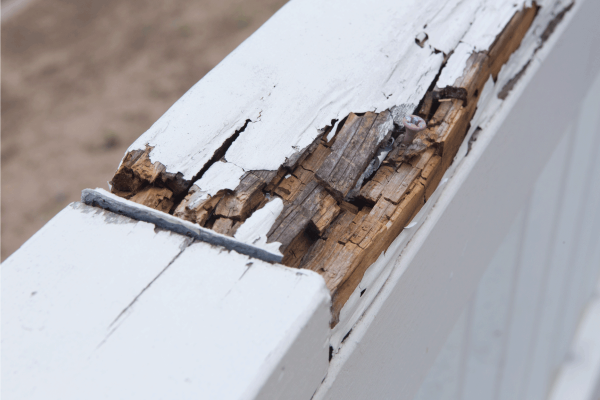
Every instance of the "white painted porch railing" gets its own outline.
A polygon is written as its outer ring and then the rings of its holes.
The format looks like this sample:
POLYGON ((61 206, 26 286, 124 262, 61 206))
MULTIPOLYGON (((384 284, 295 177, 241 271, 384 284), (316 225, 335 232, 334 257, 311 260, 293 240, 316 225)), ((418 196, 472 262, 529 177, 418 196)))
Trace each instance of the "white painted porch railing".
MULTIPOLYGON (((415 399, 542 399, 549 396, 562 363, 574 363, 598 378, 600 366, 593 343, 577 343, 584 348, 569 349, 578 323, 584 315, 586 304, 600 301, 598 282, 600 271, 600 123, 598 108, 600 101, 600 74, 591 85, 579 111, 565 131, 561 140, 535 183, 527 200, 493 258, 472 297, 467 304, 415 399)), ((555 398, 599 398, 593 381, 587 396, 578 397, 568 391, 555 398)), ((600 340, 598 311, 591 310, 590 318, 594 319, 596 342, 600 340)), ((577 382, 569 391, 584 393, 583 383, 577 382)))
MULTIPOLYGON (((504 102, 494 97, 480 108, 482 128, 467 157, 463 151, 437 192, 417 218, 418 224, 398 239, 398 256, 369 270, 365 276, 371 290, 344 310, 335 331, 329 328, 329 296, 322 279, 311 271, 294 270, 160 229, 152 224, 79 203, 66 208, 2 265, 2 394, 5 399, 102 398, 315 399, 594 399, 600 365, 598 300, 593 297, 600 271, 600 139, 598 112, 600 81, 600 4, 593 0, 577 0, 538 53, 531 55, 525 47, 499 80, 509 80, 528 59, 528 67, 504 102)), ((372 41, 393 50, 398 35, 420 34, 409 22, 414 15, 431 18, 430 40, 441 46, 457 46, 479 6, 509 3, 445 1, 404 2, 405 9, 383 0, 376 4, 304 2, 288 6, 182 99, 149 131, 157 152, 191 176, 202 160, 177 157, 181 148, 193 148, 206 159, 215 150, 187 135, 188 124, 204 121, 226 138, 241 120, 262 118, 269 130, 263 139, 280 140, 276 156, 283 159, 291 151, 286 145, 309 143, 313 133, 305 123, 287 144, 289 107, 298 106, 293 123, 319 117, 319 123, 352 111, 417 101, 428 87, 412 80, 406 93, 379 97, 379 87, 390 88, 389 77, 402 78, 417 68, 424 80, 434 76, 442 56, 422 54, 408 46, 393 54, 401 60, 388 61, 372 41), (223 108, 209 119, 195 113, 197 101, 212 104, 214 92, 223 87, 232 93, 260 93, 275 80, 289 92, 277 91, 260 106, 252 99, 236 95, 230 105, 225 95, 216 102, 223 108), (256 70, 261 54, 274 66, 279 53, 255 53, 254 49, 276 49, 282 39, 272 32, 287 32, 295 47, 282 54, 290 57, 302 50, 301 57, 281 62, 285 70, 256 70), (454 23, 465 31, 447 31, 436 16, 458 7, 463 18, 454 23), (325 33, 340 40, 335 54, 323 51, 319 44, 325 33), (333 65, 319 66, 328 57, 357 64, 340 71, 333 65), (385 24, 367 38, 359 31, 361 22, 385 24), (381 70, 362 63, 361 52, 376 53, 381 70), (315 74, 315 80, 297 81, 302 73, 315 74), (326 79, 327 74, 341 74, 340 82, 326 79), (345 47, 352 50, 350 62, 344 58, 345 47), (160 135, 173 128, 175 139, 160 135), (233 114, 226 107, 254 114, 233 114)), ((249 135, 236 145, 229 161, 258 162, 247 158, 249 135)), ((548 1, 543 6, 554 7, 549 17, 567 6, 567 1, 548 1)), ((264 160, 260 167, 281 164, 276 160, 264 160)), ((501 88, 492 82, 492 95, 501 88)))

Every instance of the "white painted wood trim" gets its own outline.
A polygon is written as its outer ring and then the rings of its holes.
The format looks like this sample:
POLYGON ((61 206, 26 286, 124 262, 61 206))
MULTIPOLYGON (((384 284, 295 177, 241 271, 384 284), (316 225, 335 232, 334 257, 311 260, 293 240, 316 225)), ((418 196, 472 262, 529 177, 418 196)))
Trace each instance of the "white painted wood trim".
POLYGON ((558 333, 575 331, 577 318, 582 314, 583 306, 593 292, 589 282, 596 282, 600 274, 600 214, 596 209, 600 201, 600 116, 597 112, 600 101, 600 73, 590 86, 578 112, 576 123, 570 124, 533 187, 529 199, 520 212, 478 285, 476 294, 470 300, 424 381, 415 400, 477 400, 484 399, 507 400, 546 400, 560 363, 571 358, 557 339, 558 333))
POLYGON ((563 364, 557 377, 548 400, 597 400, 600 396, 600 281, 594 296, 588 304, 582 318, 571 346, 568 358, 563 364))
POLYGON ((2 264, 2 397, 6 399, 207 398, 234 399, 309 398, 325 375, 328 366, 329 294, 321 277, 310 271, 300 271, 272 264, 161 229, 151 224, 78 203, 72 203, 2 264))
MULTIPOLYGON (((328 331, 329 298, 321 277, 305 271, 295 271, 234 252, 236 240, 187 226, 183 233, 220 239, 225 248, 190 242, 188 238, 155 228, 185 225, 120 199, 119 203, 148 213, 157 226, 81 205, 70 206, 3 264, 3 309, 10 310, 3 318, 4 376, 17 376, 7 391, 16 398, 134 397, 143 392, 144 397, 195 397, 207 392, 218 398, 308 398, 318 389, 314 399, 412 398, 497 247, 564 132, 585 91, 584 81, 598 71, 597 61, 590 57, 598 29, 594 16, 598 14, 598 3, 579 0, 540 51, 535 37, 528 38, 500 74, 495 87, 488 83, 476 121, 484 129, 467 157, 466 144, 433 200, 382 260, 366 273, 359 290, 367 289, 367 297, 350 303, 336 331, 328 331), (506 101, 500 102, 495 94, 527 64, 526 72, 506 101), (327 365, 328 345, 335 344, 337 353, 327 365), (568 69, 578 80, 563 76, 568 69), (242 368, 230 375, 227 368, 242 368), (197 381, 186 376, 190 370, 197 381)), ((511 1, 471 0, 380 2, 367 6, 360 2, 293 1, 184 96, 129 149, 154 148, 150 157, 191 180, 222 144, 251 118, 246 129, 225 155, 228 163, 207 171, 201 189, 210 192, 235 186, 235 175, 251 169, 274 169, 293 158, 319 134, 319 129, 348 113, 383 109, 395 104, 413 108, 437 74, 444 58, 433 49, 460 49, 451 56, 441 82, 453 82, 469 49, 486 49, 515 10, 511 1), (413 42, 424 29, 431 42, 422 49, 413 42), (224 168, 232 174, 215 184, 216 168, 224 168), (446 21, 457 21, 449 32, 446 21)), ((538 4, 560 10, 568 2, 548 0, 538 4)))

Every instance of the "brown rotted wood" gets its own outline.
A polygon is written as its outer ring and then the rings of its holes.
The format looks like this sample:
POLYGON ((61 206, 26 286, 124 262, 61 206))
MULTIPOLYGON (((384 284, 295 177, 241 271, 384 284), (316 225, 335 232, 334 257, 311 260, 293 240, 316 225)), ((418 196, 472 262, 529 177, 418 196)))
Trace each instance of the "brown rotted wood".
POLYGON ((169 212, 174 203, 173 198, 173 194, 171 190, 164 188, 150 187, 150 186, 143 189, 130 199, 135 202, 163 212, 169 212))
POLYGON ((280 248, 285 255, 286 250, 296 237, 302 234, 308 229, 312 234, 319 235, 334 220, 341 210, 336 201, 316 180, 308 183, 298 197, 290 204, 285 207, 282 213, 276 221, 271 229, 268 236, 270 242, 279 242, 282 244, 280 248))
POLYGON ((174 213, 175 216, 203 226, 212 215, 215 208, 219 202, 223 197, 225 193, 223 192, 218 193, 214 196, 200 201, 195 200, 195 197, 200 195, 194 191, 191 191, 177 207, 174 213))
POLYGON ((245 220, 259 205, 265 196, 262 190, 272 179, 276 177, 277 171, 252 171, 245 174, 240 183, 233 193, 226 194, 216 207, 215 212, 216 216, 229 218, 235 220, 245 220))
POLYGON ((380 132, 390 117, 389 112, 385 111, 379 114, 368 112, 361 118, 355 114, 350 114, 341 130, 337 135, 330 154, 323 163, 314 176, 339 199, 345 198, 355 185, 382 143, 388 140, 391 134, 391 129, 382 136, 380 132))
MULTIPOLYGON (((428 128, 418 134, 410 146, 390 154, 389 161, 380 168, 371 181, 366 183, 361 190, 359 199, 375 206, 362 208, 353 218, 342 222, 347 228, 340 227, 325 240, 320 239, 312 246, 302 261, 302 266, 323 274, 333 299, 333 325, 337 322, 339 312, 362 278, 366 270, 392 242, 420 209, 438 185, 444 173, 452 162, 464 138, 477 106, 477 98, 489 76, 496 76, 500 68, 517 47, 535 15, 535 9, 526 9, 515 14, 511 22, 497 40, 489 53, 472 54, 462 77, 455 82, 455 87, 464 89, 461 95, 438 103, 438 107, 428 124, 428 128)), ((437 97, 431 96, 431 103, 437 97)), ((432 107, 429 103, 427 111, 432 107)))
MULTIPOLYGON (((149 157, 152 147, 147 146, 144 151, 138 150, 127 153, 123 161, 116 172, 111 181, 111 191, 121 197, 130 198, 136 195, 144 188, 148 186, 165 187, 177 196, 184 193, 188 189, 191 183, 182 179, 182 173, 167 173, 165 166, 158 162, 152 163, 149 157)), ((158 203, 155 201, 149 201, 149 203, 158 203)))
POLYGON ((278 195, 287 202, 293 202, 303 190, 309 182, 315 181, 314 175, 318 168, 320 167, 331 152, 331 149, 321 144, 319 144, 314 151, 299 164, 292 173, 285 177, 273 191, 274 193, 278 195))
POLYGON ((219 218, 214 221, 212 228, 215 232, 230 236, 234 236, 235 233, 239 227, 243 223, 240 221, 235 221, 231 219, 227 218, 219 218))

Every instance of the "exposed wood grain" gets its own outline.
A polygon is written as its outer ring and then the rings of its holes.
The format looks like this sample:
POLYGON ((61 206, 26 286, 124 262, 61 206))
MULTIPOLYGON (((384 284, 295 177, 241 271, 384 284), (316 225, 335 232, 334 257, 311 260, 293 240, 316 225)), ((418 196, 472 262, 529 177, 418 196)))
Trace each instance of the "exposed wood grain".
POLYGON ((235 221, 231 219, 227 218, 218 218, 213 224, 212 228, 215 232, 230 236, 234 236, 236 232, 238 227, 241 225, 241 221, 235 221))
MULTIPOLYGON (((359 283, 366 270, 400 233, 422 206, 438 185, 444 172, 448 169, 464 139, 477 106, 477 98, 489 76, 498 73, 499 69, 518 45, 531 23, 535 10, 529 9, 517 13, 501 35, 495 41, 496 45, 509 48, 511 52, 497 51, 474 53, 468 58, 463 74, 457 79, 453 88, 447 88, 431 96, 431 107, 437 107, 427 129, 419 133, 408 148, 397 147, 398 151, 389 154, 388 159, 393 163, 382 166, 372 179, 361 188, 360 199, 374 205, 371 209, 363 208, 334 243, 317 241, 309 252, 310 256, 303 260, 303 266, 323 274, 332 293, 333 303, 333 324, 335 324, 342 306, 359 283), (446 97, 448 101, 439 102, 446 97)), ((343 128, 338 139, 344 137, 343 128)))
POLYGON ((190 191, 190 192, 175 210, 174 215, 178 217, 203 226, 212 214, 215 208, 224 195, 224 192, 219 193, 212 197, 206 196, 197 191, 190 191))
POLYGON ((385 188, 387 184, 394 174, 395 170, 393 166, 389 165, 386 165, 379 168, 379 169, 371 180, 369 181, 362 187, 359 195, 361 200, 365 200, 372 203, 376 203, 385 188))
POLYGON ((519 46, 522 40, 533 21, 538 11, 539 7, 534 1, 532 7, 522 9, 517 11, 504 29, 502 34, 498 36, 488 52, 488 68, 494 80, 496 79, 501 68, 508 60, 513 53, 519 46))
POLYGON ((375 154, 381 143, 388 140, 392 132, 392 118, 389 110, 378 114, 367 112, 364 116, 359 117, 352 113, 348 117, 343 127, 337 136, 332 148, 332 152, 323 163, 316 173, 316 178, 324 184, 340 199, 344 198, 355 186, 358 180, 375 154))
POLYGON ((173 198, 173 193, 169 189, 153 187, 150 186, 145 188, 132 197, 131 196, 131 200, 138 203, 160 211, 167 212, 171 209, 174 203, 173 198))
POLYGON ((295 200, 287 206, 273 226, 268 236, 271 242, 278 242, 282 243, 281 249, 284 253, 289 244, 306 229, 310 229, 318 234, 322 232, 340 212, 340 208, 334 198, 316 181, 311 181, 295 200))
POLYGON ((185 192, 191 184, 191 182, 185 181, 181 173, 167 173, 164 165, 159 162, 151 162, 149 155, 153 147, 146 146, 146 150, 135 150, 128 152, 116 172, 111 182, 112 188, 112 192, 123 197, 130 197, 138 192, 143 187, 147 185, 163 186, 168 188, 177 195, 185 192))
POLYGON ((428 199, 439 183, 442 178, 444 172, 441 167, 441 157, 437 156, 433 156, 428 162, 424 168, 421 174, 421 182, 425 188, 425 198, 428 199))
POLYGON ((329 155, 331 153, 331 149, 319 143, 315 150, 304 159, 295 169, 292 174, 286 175, 279 185, 274 189, 274 193, 282 197, 285 201, 292 202, 302 191, 307 184, 314 180, 314 175, 315 173, 329 155))
POLYGON ((242 179, 239 185, 233 193, 229 193, 224 196, 221 202, 219 202, 215 210, 215 215, 229 218, 237 220, 242 220, 246 219, 265 197, 262 190, 271 180, 277 176, 276 171, 253 171, 247 173, 242 179))

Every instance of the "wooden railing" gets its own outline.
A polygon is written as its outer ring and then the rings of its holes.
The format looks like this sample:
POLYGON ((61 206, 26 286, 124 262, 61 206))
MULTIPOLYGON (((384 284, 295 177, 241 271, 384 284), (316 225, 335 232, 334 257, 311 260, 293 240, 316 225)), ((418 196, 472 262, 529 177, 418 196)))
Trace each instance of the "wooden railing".
MULTIPOLYGON (((600 274, 600 168, 598 26, 596 1, 545 0, 536 3, 487 0, 443 1, 314 2, 293 0, 187 93, 130 147, 112 180, 112 190, 85 190, 81 202, 67 207, 3 264, 3 395, 7 398, 125 398, 446 399, 540 399, 568 392, 566 354, 600 274), (409 139, 403 117, 419 114, 428 127, 409 139)), ((596 375, 587 372, 589 390, 576 399, 592 399, 596 375)), ((589 337, 595 322, 584 317, 581 337, 589 337)), ((597 371, 600 354, 590 360, 597 371)))

